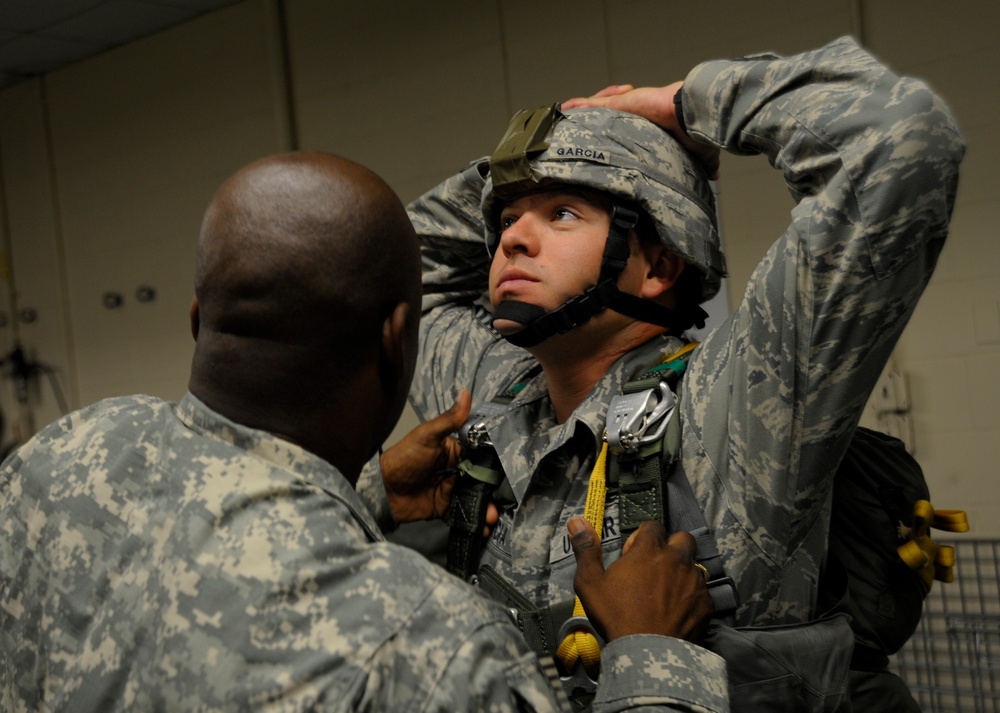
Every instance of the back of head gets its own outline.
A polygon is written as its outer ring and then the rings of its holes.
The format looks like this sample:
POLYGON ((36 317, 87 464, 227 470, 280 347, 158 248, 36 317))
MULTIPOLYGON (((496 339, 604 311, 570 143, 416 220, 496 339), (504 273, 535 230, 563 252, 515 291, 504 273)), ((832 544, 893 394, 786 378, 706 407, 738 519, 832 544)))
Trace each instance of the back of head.
MULTIPOLYGON (((199 242, 195 282, 197 305, 197 339, 190 390, 214 409, 236 421, 291 436, 303 420, 338 409, 349 411, 358 407, 350 402, 353 382, 376 368, 385 320, 401 302, 409 303, 415 324, 420 293, 418 248, 414 231, 396 194, 371 171, 346 159, 322 153, 292 153, 265 158, 240 169, 221 186, 206 213, 199 242)), ((385 415, 394 422, 399 413, 385 415)))
POLYGON ((606 108, 575 109, 564 112, 553 106, 523 111, 514 117, 490 162, 490 176, 483 193, 483 210, 487 225, 487 241, 494 241, 499 207, 519 196, 553 184, 580 185, 610 194, 612 198, 649 215, 660 241, 698 270, 700 280, 699 301, 706 301, 718 292, 725 269, 718 231, 713 193, 704 170, 679 143, 654 124, 634 114, 606 108))

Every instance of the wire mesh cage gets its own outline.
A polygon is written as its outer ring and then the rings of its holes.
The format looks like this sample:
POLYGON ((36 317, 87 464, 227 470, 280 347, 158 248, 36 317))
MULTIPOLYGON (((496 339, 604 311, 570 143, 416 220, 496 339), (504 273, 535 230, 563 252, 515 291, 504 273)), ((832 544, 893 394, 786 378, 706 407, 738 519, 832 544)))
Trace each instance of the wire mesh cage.
POLYGON ((894 657, 891 666, 907 684, 924 713, 1000 713, 1000 540, 956 539, 938 542, 955 548, 955 581, 946 585, 936 581, 924 604, 923 614, 915 634, 894 657))

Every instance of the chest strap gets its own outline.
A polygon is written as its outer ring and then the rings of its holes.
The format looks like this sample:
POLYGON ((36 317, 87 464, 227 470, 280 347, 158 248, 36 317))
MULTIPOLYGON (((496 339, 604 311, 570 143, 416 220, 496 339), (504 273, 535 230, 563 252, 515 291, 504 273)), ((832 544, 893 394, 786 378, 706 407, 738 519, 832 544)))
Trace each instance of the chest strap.
POLYGON ((524 387, 527 381, 540 371, 540 366, 536 365, 491 401, 477 405, 459 431, 459 439, 463 455, 457 466, 460 476, 455 483, 447 518, 449 526, 446 567, 449 572, 467 581, 476 573, 484 541, 483 532, 488 504, 499 487, 501 492, 509 489, 499 458, 489 438, 485 425, 486 419, 505 411, 512 400, 524 387))

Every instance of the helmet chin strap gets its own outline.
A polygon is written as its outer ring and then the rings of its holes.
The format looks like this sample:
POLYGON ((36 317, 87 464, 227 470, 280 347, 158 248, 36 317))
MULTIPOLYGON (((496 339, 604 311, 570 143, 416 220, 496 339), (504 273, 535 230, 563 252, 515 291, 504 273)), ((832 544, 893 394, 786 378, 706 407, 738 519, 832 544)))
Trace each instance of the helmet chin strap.
MULTIPOLYGON (((547 312, 538 306, 515 300, 501 302, 494 311, 494 322, 499 319, 517 322, 525 325, 523 329, 504 338, 514 345, 526 348, 536 345, 557 333, 561 334, 581 325, 606 308, 641 321, 672 329, 678 321, 674 312, 668 308, 619 290, 617 281, 629 257, 628 235, 640 218, 636 212, 616 204, 612 210, 610 228, 597 284, 586 289, 582 294, 572 297, 551 312, 547 312)), ((700 322, 708 315, 699 307, 695 307, 700 322)))

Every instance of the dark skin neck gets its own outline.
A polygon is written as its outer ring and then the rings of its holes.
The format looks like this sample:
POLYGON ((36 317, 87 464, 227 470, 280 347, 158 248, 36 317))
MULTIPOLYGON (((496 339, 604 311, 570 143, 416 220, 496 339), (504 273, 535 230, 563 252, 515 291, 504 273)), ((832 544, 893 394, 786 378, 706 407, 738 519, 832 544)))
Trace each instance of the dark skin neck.
POLYGON ((376 408, 354 408, 332 409, 328 404, 385 404, 392 396, 383 393, 374 359, 370 368, 356 370, 340 370, 340 375, 323 378, 316 370, 316 358, 305 358, 299 354, 274 354, 275 346, 255 344, 251 339, 223 339, 203 331, 197 347, 189 387, 191 392, 213 410, 242 425, 268 432, 298 445, 331 463, 353 484, 365 462, 372 456, 386 434, 384 420, 376 408), (255 365, 252 373, 240 370, 233 356, 255 365), (211 342, 231 342, 225 348, 211 342))

